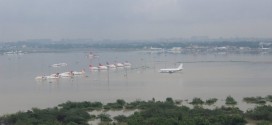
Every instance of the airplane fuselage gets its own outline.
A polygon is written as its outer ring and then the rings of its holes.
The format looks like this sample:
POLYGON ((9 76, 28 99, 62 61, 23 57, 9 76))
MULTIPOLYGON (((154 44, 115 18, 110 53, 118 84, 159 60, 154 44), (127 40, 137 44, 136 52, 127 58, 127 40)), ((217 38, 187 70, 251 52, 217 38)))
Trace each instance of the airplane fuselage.
POLYGON ((177 72, 182 71, 183 67, 183 64, 180 64, 178 68, 170 68, 160 69, 159 72, 162 73, 173 73, 177 72))

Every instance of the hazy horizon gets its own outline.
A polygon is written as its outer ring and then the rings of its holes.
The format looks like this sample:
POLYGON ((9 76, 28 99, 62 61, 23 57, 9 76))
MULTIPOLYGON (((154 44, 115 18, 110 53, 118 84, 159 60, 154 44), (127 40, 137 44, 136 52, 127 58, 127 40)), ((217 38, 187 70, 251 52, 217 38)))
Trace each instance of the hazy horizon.
POLYGON ((174 38, 188 38, 194 36, 206 36, 212 38, 254 37, 259 38, 271 38, 272 26, 272 1, 270 0, 216 0, 126 0, 48 0, 44 1, 28 0, 21 1, 13 0, 0 0, 0 41, 3 42, 24 40, 31 39, 95 39, 126 39, 130 40, 145 39, 174 38))

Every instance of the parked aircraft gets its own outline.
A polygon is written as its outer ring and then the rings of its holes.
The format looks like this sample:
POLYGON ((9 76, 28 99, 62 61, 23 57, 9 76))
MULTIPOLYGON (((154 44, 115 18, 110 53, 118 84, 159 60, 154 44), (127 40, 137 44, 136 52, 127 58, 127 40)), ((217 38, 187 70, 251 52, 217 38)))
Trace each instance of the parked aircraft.
POLYGON ((170 68, 160 69, 159 72, 162 73, 173 73, 181 71, 183 68, 183 64, 182 63, 176 68, 170 68))

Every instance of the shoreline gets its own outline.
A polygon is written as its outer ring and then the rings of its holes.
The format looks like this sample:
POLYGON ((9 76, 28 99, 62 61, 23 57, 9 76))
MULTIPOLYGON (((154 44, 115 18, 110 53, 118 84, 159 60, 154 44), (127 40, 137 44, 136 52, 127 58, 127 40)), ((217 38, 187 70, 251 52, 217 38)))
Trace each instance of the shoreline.
MULTIPOLYGON (((237 107, 239 105, 235 99, 229 96, 224 100, 225 104, 219 106, 215 104, 219 101, 223 101, 215 98, 211 98, 206 100, 202 100, 201 98, 194 98, 191 100, 174 100, 169 97, 164 101, 156 100, 153 98, 150 100, 144 101, 140 100, 136 100, 132 102, 127 102, 121 99, 117 99, 116 102, 112 102, 105 104, 100 103, 102 102, 90 102, 86 101, 78 102, 74 102, 68 101, 57 106, 52 108, 38 109, 40 108, 33 108, 26 111, 19 111, 16 113, 1 115, 0 118, 0 123, 6 123, 5 119, 8 119, 19 114, 30 113, 34 113, 32 112, 38 111, 38 113, 49 110, 49 111, 54 110, 52 109, 61 111, 64 110, 70 111, 79 110, 88 113, 91 117, 86 117, 87 123, 97 124, 118 122, 117 117, 124 117, 129 118, 134 116, 137 112, 141 113, 153 108, 159 106, 158 108, 163 108, 164 110, 168 110, 174 108, 180 109, 181 108, 186 108, 186 111, 192 111, 200 109, 203 110, 207 110, 209 112, 213 112, 219 110, 223 112, 227 111, 227 112, 231 111, 233 113, 239 113, 235 115, 240 115, 243 117, 237 117, 241 120, 245 120, 240 123, 260 123, 264 122, 270 124, 272 123, 272 118, 269 122, 252 118, 256 114, 249 114, 256 110, 260 107, 266 108, 270 108, 272 109, 271 105, 272 99, 272 95, 269 95, 265 97, 245 97, 243 101, 247 101, 250 104, 255 104, 254 109, 249 109, 246 111, 239 110, 241 109, 237 107), (266 99, 265 102, 259 103, 260 99, 266 99), (125 113, 125 111, 129 111, 129 114, 122 114, 122 112, 125 113), (102 118, 100 117, 107 117, 106 120, 102 118), (246 99, 252 99, 250 100, 244 100, 246 99), (251 101, 255 99, 255 102, 251 101), (99 122, 102 121, 102 123, 99 122)), ((210 117, 218 117, 212 115, 210 117)), ((225 117, 229 117, 228 115, 225 117)), ((233 115, 228 114, 231 116, 233 115)), ((160 109, 155 109, 158 110, 160 109)))

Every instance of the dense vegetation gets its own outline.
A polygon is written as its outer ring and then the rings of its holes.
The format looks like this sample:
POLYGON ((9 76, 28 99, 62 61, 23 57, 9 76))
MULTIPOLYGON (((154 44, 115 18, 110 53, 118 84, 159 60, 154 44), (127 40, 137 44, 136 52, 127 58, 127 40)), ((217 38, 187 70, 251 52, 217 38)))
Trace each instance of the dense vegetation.
MULTIPOLYGON (((190 108, 181 104, 183 101, 179 101, 178 105, 172 98, 168 98, 164 101, 155 101, 155 99, 148 101, 143 101, 137 100, 133 102, 128 103, 121 99, 119 99, 113 103, 108 103, 104 105, 99 102, 72 102, 68 101, 53 108, 41 109, 34 108, 31 110, 24 112, 19 112, 14 114, 6 115, 0 117, 0 124, 7 125, 87 125, 89 120, 98 119, 101 121, 100 125, 106 124, 129 125, 245 125, 248 119, 253 120, 259 125, 268 125, 272 123, 272 106, 268 105, 260 105, 255 108, 244 113, 238 108, 233 106, 238 103, 229 95, 226 99, 226 106, 218 107, 211 109, 206 109, 201 106, 204 105, 210 105, 214 104, 218 100, 215 98, 208 99, 205 101, 203 101, 199 98, 195 98, 191 100, 193 101, 187 103, 194 105, 194 108, 190 108), (91 115, 90 111, 97 110, 125 110, 123 109, 129 110, 134 109, 138 109, 133 114, 129 116, 121 115, 113 117, 105 113, 103 113, 96 115, 91 115), (227 106, 230 104, 231 106, 227 106)), ((268 102, 269 100, 271 96, 266 96, 268 102)))
POLYGON ((246 116, 247 116, 252 119, 257 120, 261 120, 268 121, 272 122, 272 106, 270 105, 261 105, 263 106, 258 106, 255 108, 246 112, 246 116))
POLYGON ((256 97, 247 97, 243 98, 243 102, 244 101, 248 103, 263 104, 265 104, 267 102, 272 102, 272 95, 269 95, 265 97, 258 96, 256 97))
POLYGON ((246 122, 242 113, 239 109, 235 108, 225 108, 225 107, 213 109, 213 110, 201 108, 202 107, 196 107, 192 109, 189 108, 185 106, 177 106, 171 103, 165 102, 150 102, 145 106, 148 107, 140 112, 137 112, 130 116, 126 118, 123 118, 122 121, 130 125, 219 125, 238 125, 245 124, 246 122))
POLYGON ((60 108, 55 107, 55 108, 40 109, 34 108, 33 109, 26 112, 19 112, 15 114, 10 115, 6 115, 0 118, 2 124, 7 125, 80 125, 87 125, 87 121, 90 119, 90 115, 85 111, 81 109, 72 109, 68 110, 60 108))

